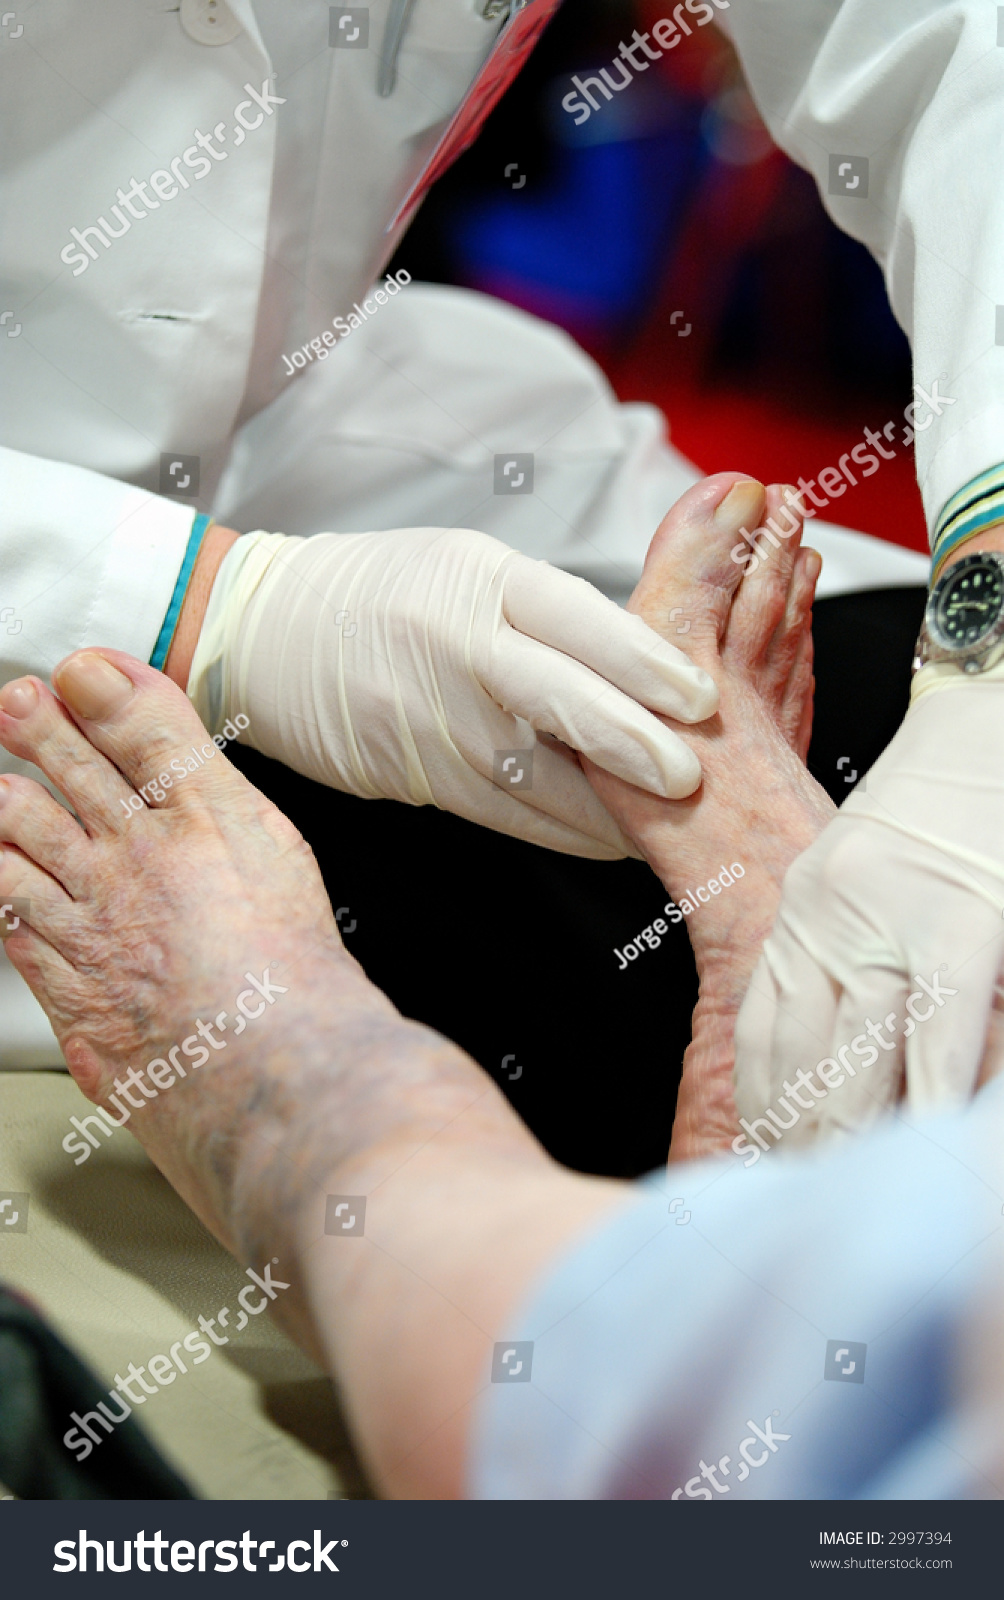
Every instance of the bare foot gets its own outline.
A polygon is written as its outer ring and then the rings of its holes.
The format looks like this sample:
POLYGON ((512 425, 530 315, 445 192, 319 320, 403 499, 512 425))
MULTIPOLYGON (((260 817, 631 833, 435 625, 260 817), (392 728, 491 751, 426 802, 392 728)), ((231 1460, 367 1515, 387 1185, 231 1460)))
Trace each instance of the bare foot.
POLYGON ((817 552, 800 549, 801 519, 778 485, 766 490, 755 481, 730 472, 706 479, 681 499, 664 520, 651 545, 643 576, 629 604, 660 636, 677 641, 680 613, 691 628, 683 642, 692 658, 716 679, 721 697, 719 713, 685 735, 703 764, 702 789, 685 801, 660 801, 590 765, 587 769, 595 788, 625 833, 636 843, 685 913, 698 967, 700 995, 680 1086, 670 1159, 694 1158, 728 1146, 739 1130, 732 1089, 735 1018, 778 906, 784 873, 833 816, 834 806, 803 765, 811 730, 812 688, 811 606, 821 562, 817 552), (770 518, 779 530, 794 529, 770 553, 747 577, 730 552, 770 518), (744 869, 733 885, 711 886, 734 861, 744 869))
POLYGON ((77 653, 55 675, 85 732, 39 680, 24 679, 0 689, 0 744, 40 767, 69 800, 79 821, 26 776, 0 778, 0 898, 27 902, 19 926, 6 941, 6 953, 45 1008, 78 1086, 119 1125, 126 1123, 204 1221, 214 1216, 215 1198, 172 1170, 173 1127, 193 1078, 214 1077, 200 1136, 215 1152, 206 1169, 222 1174, 249 1107, 238 1065, 278 1062, 278 1073, 327 1051, 317 1067, 319 1083, 333 1075, 340 1044, 331 1025, 339 997, 350 993, 378 1028, 396 1014, 343 948, 313 855, 294 827, 217 751, 185 696, 161 674, 114 651, 77 653), (173 774, 169 790, 158 779, 173 774))

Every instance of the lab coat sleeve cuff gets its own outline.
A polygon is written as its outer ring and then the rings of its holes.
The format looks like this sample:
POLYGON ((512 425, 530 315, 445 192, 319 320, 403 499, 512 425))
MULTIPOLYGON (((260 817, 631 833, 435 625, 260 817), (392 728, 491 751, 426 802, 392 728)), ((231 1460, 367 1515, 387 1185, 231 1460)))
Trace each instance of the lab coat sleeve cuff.
POLYGON ((988 529, 1004 522, 1004 464, 998 464, 975 476, 946 502, 937 520, 932 539, 932 581, 940 574, 949 559, 960 547, 988 529))
POLYGON ((3 557, 5 610, 13 612, 6 627, 0 627, 0 681, 22 671, 48 677, 56 664, 71 651, 90 646, 112 646, 149 662, 170 606, 192 533, 193 509, 85 469, 0 448, 0 551, 3 557))

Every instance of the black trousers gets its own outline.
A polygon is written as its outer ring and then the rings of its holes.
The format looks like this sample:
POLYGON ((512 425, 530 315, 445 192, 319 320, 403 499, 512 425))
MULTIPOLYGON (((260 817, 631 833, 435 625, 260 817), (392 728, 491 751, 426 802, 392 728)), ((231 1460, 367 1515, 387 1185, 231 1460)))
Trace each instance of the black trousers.
MULTIPOLYGON (((697 993, 697 978, 685 925, 672 927, 660 946, 623 971, 613 954, 659 915, 667 895, 646 865, 632 861, 601 863, 565 856, 497 834, 434 809, 364 801, 326 789, 253 752, 230 746, 236 764, 300 829, 316 854, 347 945, 400 1010, 458 1042, 491 1075, 551 1154, 577 1171, 634 1177, 665 1161, 681 1067, 697 993)), ((816 710, 809 768, 837 803, 889 742, 907 708, 911 659, 927 591, 913 588, 871 592, 822 601, 815 606, 816 710)))

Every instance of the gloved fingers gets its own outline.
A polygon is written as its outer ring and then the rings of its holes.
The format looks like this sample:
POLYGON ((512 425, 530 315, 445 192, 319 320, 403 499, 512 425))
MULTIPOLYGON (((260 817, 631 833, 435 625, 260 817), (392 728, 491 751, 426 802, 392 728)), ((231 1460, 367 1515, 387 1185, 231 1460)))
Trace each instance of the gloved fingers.
MULTIPOLYGON (((990 1041, 1004 946, 1004 934, 999 918, 993 916, 993 932, 986 942, 958 966, 945 961, 937 970, 927 970, 918 962, 912 970, 905 1005, 908 1015, 904 1026, 907 1091, 911 1109, 924 1110, 964 1103, 975 1092, 990 1041)), ((993 913, 986 907, 988 921, 993 913)))
POLYGON ((821 1133, 858 1132, 896 1104, 903 1091, 905 1062, 905 1027, 908 1020, 905 1001, 910 985, 892 955, 887 963, 863 965, 852 970, 838 1006, 825 1066, 818 1067, 815 1076, 826 1089, 826 1098, 820 1104, 816 1119, 821 1133))
POLYGON ((710 675, 695 665, 683 651, 661 639, 642 619, 623 610, 584 580, 541 562, 517 554, 503 569, 503 611, 506 619, 518 632, 581 663, 649 709, 687 723, 702 722, 718 708, 718 689, 710 675))
POLYGON ((427 803, 430 796, 441 808, 459 812, 458 799, 471 787, 477 822, 486 806, 505 820, 488 824, 517 837, 525 836, 525 812, 537 811, 564 825, 577 841, 560 848, 566 853, 594 855, 594 850, 579 849, 582 836, 601 848, 601 859, 643 858, 634 844, 629 841, 588 780, 573 749, 544 733, 539 735, 524 718, 506 713, 481 689, 471 707, 451 709, 447 727, 440 729, 441 737, 420 736, 424 794, 413 793, 416 803, 427 803))
MULTIPOLYGON (((491 780, 469 768, 463 786, 451 788, 447 803, 437 800, 444 808, 479 825, 560 853, 598 860, 617 860, 636 853, 621 834, 613 820, 596 801, 602 817, 594 819, 595 831, 585 831, 531 802, 531 795, 519 798, 502 790, 491 780)), ((536 783, 538 745, 535 749, 533 772, 536 783)), ((580 772, 581 781, 588 788, 588 782, 580 772)), ((551 793, 552 804, 557 797, 551 793)))
POLYGON ((808 1069, 827 1052, 839 1000, 839 987, 826 969, 799 941, 796 934, 783 925, 776 926, 767 943, 766 952, 775 979, 777 1001, 772 1043, 772 1081, 776 1093, 785 1078, 801 1069, 808 1069))
POLYGON ((549 733, 592 760, 598 766, 633 785, 663 798, 683 798, 695 792, 701 780, 700 762, 681 738, 642 706, 580 662, 510 628, 503 627, 494 640, 491 663, 483 687, 507 711, 523 718, 539 731, 549 733))
POLYGON ((528 807, 546 814, 578 835, 584 835, 600 845, 616 850, 617 855, 643 859, 635 845, 628 840, 588 780, 574 751, 565 744, 544 733, 537 737, 529 726, 521 730, 517 743, 526 742, 533 769, 510 790, 506 786, 520 766, 526 767, 521 757, 517 759, 517 767, 493 775, 504 796, 515 800, 524 810, 528 807), (528 777, 530 786, 523 790, 528 777))
POLYGON ((422 785, 412 785, 411 799, 420 804, 429 802, 499 831, 549 845, 559 851, 602 859, 639 858, 635 846, 629 842, 583 773, 577 755, 562 742, 538 735, 525 719, 506 713, 482 690, 469 707, 452 710, 447 728, 417 731, 416 758, 421 751, 422 785), (546 820, 534 825, 534 813, 546 820), (562 836, 564 843, 550 843, 562 836))

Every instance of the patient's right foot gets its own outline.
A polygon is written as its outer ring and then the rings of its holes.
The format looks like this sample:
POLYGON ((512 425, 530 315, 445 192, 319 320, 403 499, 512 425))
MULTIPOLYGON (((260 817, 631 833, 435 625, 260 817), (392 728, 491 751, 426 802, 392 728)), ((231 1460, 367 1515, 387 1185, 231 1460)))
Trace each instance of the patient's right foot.
POLYGON ((832 816, 834 807, 803 765, 811 724, 811 603, 821 563, 816 552, 800 550, 801 518, 787 509, 783 492, 735 474, 720 474, 697 485, 675 505, 654 537, 643 576, 629 605, 664 638, 684 645, 692 659, 712 674, 721 690, 720 711, 709 722, 681 731, 700 757, 704 778, 700 791, 685 801, 660 801, 590 766, 590 779, 621 827, 637 844, 677 902, 736 861, 745 874, 736 885, 696 906, 687 919, 701 984, 692 1043, 685 1058, 671 1155, 694 1158, 729 1144, 738 1130, 732 1090, 734 1020, 778 906, 784 873, 832 816), (773 547, 761 536, 762 559, 743 570, 730 553, 769 518, 791 535, 773 547), (681 641, 675 619, 682 614, 691 631, 681 641))
POLYGON ((196 1116, 183 1104, 193 1081, 214 1080, 211 1093, 195 1096, 201 1137, 213 1153, 204 1170, 217 1175, 225 1169, 239 1132, 284 1094, 284 1073, 314 1071, 318 1105, 335 1073, 340 1039, 332 1025, 341 995, 378 1027, 396 1014, 343 948, 316 862, 294 827, 217 752, 182 691, 159 673, 114 651, 71 656, 54 675, 85 732, 41 682, 29 678, 0 688, 0 744, 42 770, 69 800, 74 816, 26 776, 0 778, 0 900, 22 897, 27 908, 5 951, 45 1009, 80 1088, 98 1104, 120 1101, 109 1117, 125 1121, 201 1216, 213 1215, 213 1196, 190 1187, 184 1170, 171 1165, 183 1116, 188 1150, 194 1149, 196 1116), (153 1061, 161 1074, 137 1094, 127 1074, 153 1061), (170 790, 159 779, 174 772, 170 790))

